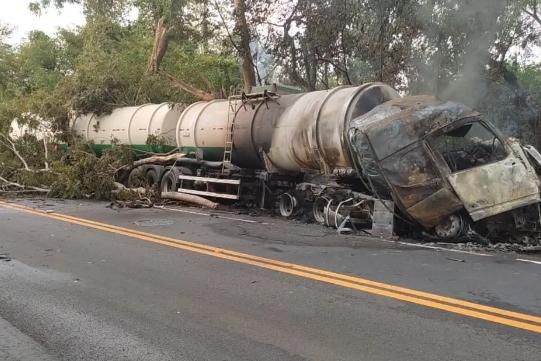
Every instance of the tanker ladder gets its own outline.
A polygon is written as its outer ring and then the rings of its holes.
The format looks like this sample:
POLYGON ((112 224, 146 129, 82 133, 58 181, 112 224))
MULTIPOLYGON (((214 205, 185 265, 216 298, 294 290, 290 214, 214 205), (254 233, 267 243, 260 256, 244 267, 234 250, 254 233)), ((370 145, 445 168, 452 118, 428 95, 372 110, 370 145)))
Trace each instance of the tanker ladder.
POLYGON ((238 96, 229 96, 228 99, 229 104, 228 106, 227 125, 224 144, 224 148, 222 168, 222 175, 229 176, 230 174, 233 146, 233 137, 234 123, 236 118, 238 101, 238 96))
POLYGON ((253 109, 256 104, 262 102, 268 107, 267 102, 272 101, 277 102, 278 95, 276 93, 265 90, 262 92, 246 94, 244 92, 240 95, 232 95, 228 97, 229 106, 228 107, 228 113, 227 126, 224 144, 224 148, 222 168, 222 175, 229 176, 232 162, 233 144, 233 135, 235 123, 239 105, 246 109, 246 105, 249 104, 253 109))

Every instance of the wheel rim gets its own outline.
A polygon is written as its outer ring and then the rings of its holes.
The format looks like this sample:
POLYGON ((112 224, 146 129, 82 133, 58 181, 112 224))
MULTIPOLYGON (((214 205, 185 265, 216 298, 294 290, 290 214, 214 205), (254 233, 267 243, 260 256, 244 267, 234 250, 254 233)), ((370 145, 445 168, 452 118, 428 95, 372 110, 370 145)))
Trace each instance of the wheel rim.
POLYGON ((280 214, 284 217, 291 217, 294 213, 297 203, 297 201, 295 197, 288 193, 287 193, 280 195, 280 214))
POLYGON ((162 188, 162 192, 172 192, 173 190, 173 182, 171 178, 171 174, 170 172, 166 174, 165 182, 163 182, 162 188))
POLYGON ((467 223, 462 216, 456 214, 452 214, 444 221, 438 225, 434 228, 435 234, 440 238, 446 240, 454 240, 462 236, 465 232, 467 223))
POLYGON ((325 197, 318 197, 315 201, 313 205, 313 216, 315 221, 320 224, 324 224, 325 222, 325 209, 329 201, 329 199, 325 197))

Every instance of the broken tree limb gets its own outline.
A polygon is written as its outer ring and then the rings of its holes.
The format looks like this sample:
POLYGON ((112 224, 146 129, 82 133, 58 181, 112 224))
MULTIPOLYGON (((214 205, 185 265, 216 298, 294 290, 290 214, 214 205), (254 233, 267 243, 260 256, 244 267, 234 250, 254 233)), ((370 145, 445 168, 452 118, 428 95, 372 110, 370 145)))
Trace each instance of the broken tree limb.
POLYGON ((175 77, 168 73, 161 71, 162 74, 171 81, 171 83, 182 90, 187 92, 204 101, 208 101, 216 99, 216 96, 213 94, 197 88, 175 77))
POLYGON ((117 194, 121 192, 129 192, 143 196, 147 194, 147 189, 143 188, 144 187, 133 188, 129 188, 120 183, 116 182, 114 182, 115 188, 112 192, 113 194, 117 194))
POLYGON ((0 140, 0 144, 4 145, 7 148, 20 160, 24 167, 24 169, 29 171, 31 170, 26 161, 21 155, 17 149, 14 143, 9 137, 5 135, 0 133, 0 137, 4 140, 0 140))
POLYGON ((179 201, 193 204, 201 206, 206 208, 215 209, 217 208, 219 204, 211 201, 205 198, 199 196, 182 193, 172 192, 161 192, 161 199, 170 199, 179 201))
POLYGON ((138 160, 133 163, 133 167, 136 167, 147 164, 161 164, 168 163, 172 161, 175 161, 186 156, 186 154, 182 153, 172 153, 174 154, 164 155, 157 155, 142 159, 138 160))
MULTIPOLYGON (((0 176, 0 181, 4 182, 6 187, 14 187, 19 189, 18 193, 19 192, 28 192, 26 191, 41 192, 46 193, 50 192, 50 189, 48 189, 37 187, 21 185, 21 184, 14 182, 12 182, 0 176)), ((16 191, 8 191, 11 193, 18 192, 16 191)))
POLYGON ((47 170, 49 169, 48 154, 48 148, 47 141, 46 137, 43 138, 44 152, 44 161, 45 169, 47 170))

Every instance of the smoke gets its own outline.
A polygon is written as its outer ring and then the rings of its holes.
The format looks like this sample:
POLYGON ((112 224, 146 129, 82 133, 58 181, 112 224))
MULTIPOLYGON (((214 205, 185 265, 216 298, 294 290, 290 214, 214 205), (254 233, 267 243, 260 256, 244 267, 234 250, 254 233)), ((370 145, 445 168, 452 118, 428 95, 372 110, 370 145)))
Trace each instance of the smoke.
POLYGON ((417 12, 418 19, 424 26, 423 31, 426 35, 414 46, 417 50, 417 55, 412 64, 412 91, 433 94, 444 100, 450 100, 463 103, 482 113, 484 118, 489 120, 502 130, 505 135, 515 137, 539 145, 540 140, 537 135, 539 116, 538 111, 528 104, 528 93, 521 89, 513 73, 505 69, 491 69, 491 52, 497 39, 506 23, 511 4, 508 0, 427 0, 426 5, 417 12))
POLYGON ((465 1, 461 12, 461 16, 465 16, 472 30, 468 35, 468 43, 465 48, 461 61, 462 67, 456 78, 449 83, 448 86, 441 91, 440 96, 443 99, 450 99, 460 101, 468 105, 473 107, 477 106, 484 96, 486 96, 488 83, 487 78, 487 71, 490 55, 490 49, 496 39, 500 25, 498 21, 505 11, 506 5, 506 0, 475 0, 473 1, 465 1))

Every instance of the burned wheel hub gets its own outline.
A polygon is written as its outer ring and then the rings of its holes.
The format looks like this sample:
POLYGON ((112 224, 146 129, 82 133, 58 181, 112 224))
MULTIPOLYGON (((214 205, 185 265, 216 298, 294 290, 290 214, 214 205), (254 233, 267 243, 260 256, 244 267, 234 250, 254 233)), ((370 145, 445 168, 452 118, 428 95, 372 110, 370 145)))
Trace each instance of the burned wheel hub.
POLYGON ((434 232, 438 238, 449 241, 456 240, 462 236, 466 235, 469 227, 469 223, 467 219, 463 216, 459 214, 452 214, 444 221, 438 225, 434 228, 434 232))
POLYGON ((320 224, 325 224, 325 209, 329 203, 329 199, 326 197, 318 197, 315 201, 312 208, 313 212, 313 216, 315 221, 320 224))
POLYGON ((297 206, 298 203, 296 198, 290 194, 289 193, 285 193, 280 196, 280 206, 279 204, 280 214, 284 217, 289 217, 293 216, 296 210, 297 206))

